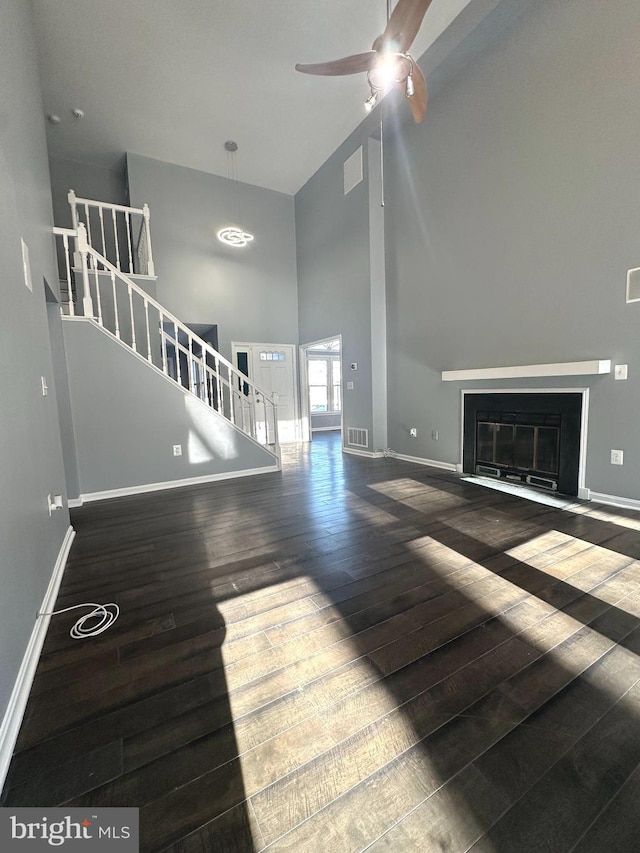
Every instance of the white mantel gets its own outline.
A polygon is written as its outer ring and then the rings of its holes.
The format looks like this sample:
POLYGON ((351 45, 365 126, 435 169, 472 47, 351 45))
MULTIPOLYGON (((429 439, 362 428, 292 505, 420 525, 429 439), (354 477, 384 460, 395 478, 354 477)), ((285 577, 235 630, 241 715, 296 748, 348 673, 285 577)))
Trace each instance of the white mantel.
POLYGON ((442 371, 442 381, 463 381, 478 380, 545 377, 554 376, 571 376, 607 374, 611 372, 611 360, 606 359, 584 361, 512 366, 463 369, 442 371))

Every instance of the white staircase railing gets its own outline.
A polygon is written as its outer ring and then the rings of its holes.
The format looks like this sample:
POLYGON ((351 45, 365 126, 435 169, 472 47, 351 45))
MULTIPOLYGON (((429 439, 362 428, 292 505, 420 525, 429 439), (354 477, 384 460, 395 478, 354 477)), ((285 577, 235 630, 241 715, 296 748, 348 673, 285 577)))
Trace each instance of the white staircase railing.
POLYGON ((69 190, 68 199, 71 209, 73 229, 77 231, 79 224, 83 223, 87 231, 88 242, 93 247, 118 270, 130 276, 135 275, 155 276, 151 245, 149 208, 146 204, 141 208, 134 208, 77 197, 74 191, 69 190))
POLYGON ((53 228, 57 243, 62 290, 67 289, 69 297, 67 312, 70 316, 82 316, 91 318, 170 378, 189 391, 280 459, 277 414, 277 400, 265 393, 210 345, 197 335, 91 245, 84 224, 79 221, 77 229, 53 228))

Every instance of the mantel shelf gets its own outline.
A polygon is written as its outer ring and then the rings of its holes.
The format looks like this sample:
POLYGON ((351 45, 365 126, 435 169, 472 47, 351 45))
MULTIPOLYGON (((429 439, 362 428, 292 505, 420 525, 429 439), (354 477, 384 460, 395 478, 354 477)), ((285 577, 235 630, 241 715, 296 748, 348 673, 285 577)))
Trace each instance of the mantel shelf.
POLYGON ((442 381, 462 381, 517 378, 530 378, 556 376, 572 376, 609 374, 611 370, 611 360, 600 359, 574 362, 540 364, 485 368, 465 369, 442 371, 442 381))

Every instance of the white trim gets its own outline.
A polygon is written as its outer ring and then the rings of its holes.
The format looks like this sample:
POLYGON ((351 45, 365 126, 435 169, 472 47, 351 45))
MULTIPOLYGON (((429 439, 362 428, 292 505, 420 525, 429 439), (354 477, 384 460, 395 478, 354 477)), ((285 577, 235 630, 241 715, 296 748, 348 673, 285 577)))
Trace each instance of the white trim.
POLYGON ((47 589, 28 643, 0 729, 0 791, 3 788, 19 732, 50 620, 48 613, 53 609, 65 568, 68 556, 75 534, 73 527, 69 526, 59 551, 47 589))
POLYGON ((602 360, 541 364, 503 367, 467 369, 442 371, 442 381, 457 381, 537 377, 560 376, 595 375, 611 373, 611 360, 602 360))
POLYGON ((82 498, 77 498, 68 499, 67 504, 68 508, 77 508, 82 506, 83 504, 82 498))
POLYGON ((333 426, 317 427, 312 427, 311 430, 312 433, 316 432, 333 431, 337 431, 335 432, 341 431, 341 427, 338 425, 333 426))
POLYGON ((347 447, 343 445, 342 452, 357 456, 375 459, 382 458, 386 455, 384 451, 370 451, 358 450, 351 447, 347 447))
MULTIPOLYGON (((158 279, 157 275, 142 274, 120 270, 124 275, 130 278, 136 283, 138 279, 143 282, 148 281, 154 282, 158 279)), ((101 269, 92 269, 89 275, 93 278, 96 275, 110 278, 111 274, 109 270, 101 269)), ((70 268, 76 275, 81 276, 83 271, 81 267, 74 266, 70 268)), ((76 231, 70 231, 71 234, 75 235, 76 231)), ((80 319, 86 319, 81 317, 80 317, 80 319)), ((152 294, 149 295, 153 298, 152 294)))
POLYGON ((579 455, 578 484, 578 497, 583 492, 588 491, 586 487, 586 470, 587 448, 588 419, 590 400, 590 393, 589 388, 585 388, 582 393, 581 421, 579 455))
POLYGON ((263 467, 221 473, 170 481, 151 483, 98 492, 81 494, 79 505, 89 502, 134 495, 194 485, 274 472, 281 470, 277 464, 263 467))
MULTIPOLYGON (((342 349, 342 334, 338 333, 324 337, 319 340, 305 343, 299 345, 299 361, 300 365, 299 378, 300 406, 300 432, 302 441, 310 441, 313 430, 311 426, 311 415, 310 411, 307 366, 307 350, 329 340, 338 340, 340 345, 339 353, 341 368, 341 382, 342 404, 340 414, 340 428, 342 432, 343 424, 344 396, 344 383, 342 349)), ((328 413, 334 415, 339 413, 328 413)))
POLYGON ((591 491, 590 495, 590 499, 595 502, 634 510, 640 510, 640 500, 591 491))
POLYGON ((589 491, 586 486, 586 469, 587 443, 589 398, 589 388, 585 387, 559 388, 508 388, 494 387, 490 388, 461 390, 460 429, 460 455, 459 472, 463 471, 464 441, 464 398, 466 394, 544 394, 577 393, 582 395, 579 459, 578 482, 578 497, 583 497, 589 491))
POLYGON ((428 459, 421 457, 417 457, 390 450, 385 454, 392 458, 398 459, 416 464, 423 465, 440 469, 455 473, 458 469, 457 464, 428 459))

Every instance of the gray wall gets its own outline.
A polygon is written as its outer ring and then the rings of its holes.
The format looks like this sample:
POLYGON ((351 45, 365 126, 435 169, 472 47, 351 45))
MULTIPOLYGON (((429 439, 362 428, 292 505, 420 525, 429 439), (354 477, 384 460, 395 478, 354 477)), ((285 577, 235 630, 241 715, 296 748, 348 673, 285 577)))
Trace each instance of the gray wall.
MULTIPOLYGON (((74 189, 78 197, 124 205, 128 203, 125 173, 125 159, 123 155, 121 167, 112 169, 62 158, 50 157, 51 186, 55 226, 72 227, 71 212, 67 197, 70 189, 74 189)), ((55 133, 55 128, 50 132, 55 133)))
POLYGON ((295 199, 300 343, 322 340, 342 334, 343 394, 343 428, 362 427, 370 431, 370 451, 373 425, 372 413, 371 310, 369 233, 368 125, 362 125, 332 156, 297 194, 295 199), (363 148, 363 181, 344 196, 343 164, 361 144, 363 148), (347 390, 346 383, 353 381, 354 390, 347 390), (351 371, 349 365, 357 362, 357 371, 351 371))
POLYGON ((479 383, 486 386, 591 386, 586 485, 595 491, 640 499, 640 304, 624 304, 626 268, 640 265, 638 178, 640 171, 640 56, 634 43, 640 28, 640 5, 634 0, 573 0, 532 2, 501 36, 458 73, 432 99, 424 125, 412 127, 386 147, 386 223, 389 366, 389 443, 395 451, 450 462, 459 461, 460 388, 473 386, 440 382, 440 370, 601 358, 629 364, 629 381, 616 383, 612 376, 541 382, 479 383), (625 466, 609 465, 610 448, 625 450, 625 466), (409 426, 418 427, 418 440, 408 438, 409 426), (430 440, 432 429, 439 429, 440 441, 430 440))
POLYGON ((231 355, 231 341, 289 343, 298 343, 294 208, 293 197, 242 183, 236 185, 223 178, 129 153, 127 160, 128 182, 132 206, 150 205, 151 231, 159 301, 186 323, 218 324, 220 351, 229 359, 231 355), (232 220, 254 234, 256 239, 245 250, 225 246, 216 239, 217 231, 232 220))
POLYGON ((340 429, 341 425, 341 413, 329 413, 313 414, 310 415, 310 422, 312 430, 335 429, 340 429))
POLYGON ((273 458, 201 403, 111 338, 92 322, 64 320, 63 327, 77 455, 80 491, 83 495, 144 485, 273 466, 273 458), (182 444, 183 455, 175 458, 172 451, 173 444, 182 444))
POLYGON ((0 170, 0 285, 2 304, 0 319, 0 465, 2 480, 0 503, 0 720, 3 715, 70 520, 66 509, 48 517, 47 494, 65 492, 64 477, 43 278, 56 290, 56 273, 51 232, 52 216, 44 123, 29 4, 21 0, 5 0, 0 6, 0 71, 1 89, 0 170), (24 286, 20 237, 29 245, 33 293, 24 286), (48 378, 49 396, 41 396, 40 376, 48 378))
POLYGON ((58 416, 64 464, 67 495, 70 499, 77 499, 80 493, 78 477, 74 430, 70 402, 68 378, 60 308, 57 303, 47 302, 47 308, 57 403, 58 416))

